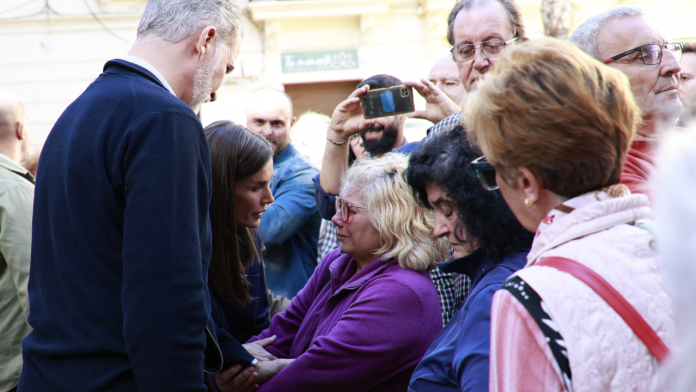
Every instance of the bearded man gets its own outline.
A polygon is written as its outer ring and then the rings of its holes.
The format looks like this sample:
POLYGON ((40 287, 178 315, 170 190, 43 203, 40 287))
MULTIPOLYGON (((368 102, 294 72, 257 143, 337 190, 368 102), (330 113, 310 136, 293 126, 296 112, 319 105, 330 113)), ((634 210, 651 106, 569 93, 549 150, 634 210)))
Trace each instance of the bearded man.
POLYGON ((297 151, 291 141, 291 129, 295 122, 292 100, 286 93, 273 88, 263 88, 254 93, 247 104, 247 127, 267 139, 273 150, 273 175, 269 184, 275 200, 264 213, 258 231, 268 251, 264 256, 268 288, 276 295, 292 298, 304 287, 316 268, 317 244, 321 221, 315 202, 315 193, 311 180, 318 172, 306 156, 297 151))
POLYGON ((378 74, 370 77, 359 83, 356 90, 345 100, 337 106, 332 116, 326 138, 326 145, 320 173, 312 179, 315 187, 316 206, 321 216, 326 222, 320 236, 319 263, 325 254, 339 246, 337 235, 337 227, 331 223, 331 219, 335 213, 335 197, 339 193, 342 177, 348 168, 349 160, 349 139, 354 135, 360 135, 365 151, 371 156, 377 156, 393 150, 409 153, 418 147, 418 142, 408 143, 404 136, 404 125, 408 115, 395 115, 365 120, 359 97, 368 91, 373 90, 403 85, 402 81, 395 77, 384 74, 378 74))
MULTIPOLYGON (((209 147, 201 124, 193 109, 214 98, 225 74, 231 72, 239 52, 242 30, 242 12, 233 0, 149 0, 139 25, 137 40, 127 56, 106 62, 103 73, 66 109, 53 128, 43 148, 35 195, 29 297, 30 307, 29 324, 35 329, 23 342, 24 366, 19 385, 19 391, 107 390, 112 391, 150 391, 154 390, 205 391, 204 372, 220 371, 223 359, 209 316, 209 301, 206 288, 212 241, 208 214, 211 194, 211 169, 209 147)), ((249 353, 237 364, 246 365, 255 361, 249 353)))
POLYGON ((317 194, 317 200, 320 213, 324 219, 331 219, 335 212, 333 198, 325 203, 320 200, 326 194, 337 195, 340 189, 341 179, 348 167, 348 139, 355 134, 359 134, 363 141, 365 150, 372 156, 377 156, 402 147, 409 151, 415 149, 416 145, 408 146, 404 134, 404 126, 407 115, 395 115, 365 120, 359 97, 368 91, 397 86, 405 84, 400 80, 390 75, 380 74, 368 78, 359 83, 356 90, 344 101, 339 104, 333 113, 327 136, 326 147, 319 177, 315 177, 315 186, 321 197, 317 194))

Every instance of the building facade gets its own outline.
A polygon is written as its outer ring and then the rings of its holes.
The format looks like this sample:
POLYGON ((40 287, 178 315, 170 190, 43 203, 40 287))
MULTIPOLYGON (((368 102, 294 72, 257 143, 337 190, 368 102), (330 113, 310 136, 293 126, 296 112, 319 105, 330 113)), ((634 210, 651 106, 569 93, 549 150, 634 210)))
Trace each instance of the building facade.
MULTIPOLYGON (((245 35, 235 71, 226 77, 216 102, 205 104, 200 113, 203 125, 223 118, 244 124, 246 99, 260 87, 282 88, 294 99, 295 115, 311 110, 330 115, 337 104, 351 93, 359 81, 374 74, 387 73, 405 80, 416 80, 427 77, 431 65, 450 50, 446 37, 446 20, 454 0, 257 0, 239 2, 245 10, 245 35)), ((126 54, 135 39, 138 22, 146 0, 3 0, 0 6, 0 88, 19 96, 27 109, 33 147, 42 145, 54 123, 63 111, 100 73, 106 61, 126 54)), ((696 37, 696 28, 691 21, 696 20, 696 3, 691 0, 631 1, 643 5, 670 29, 672 36, 682 38, 696 37)), ((519 0, 529 37, 534 38, 543 34, 539 0, 519 0)), ((578 21, 626 0, 586 0, 575 2, 574 20, 578 21)), ((410 119, 407 125, 407 138, 413 140, 420 137, 429 123, 410 119)), ((416 108, 424 108, 425 102, 417 96, 416 108)))

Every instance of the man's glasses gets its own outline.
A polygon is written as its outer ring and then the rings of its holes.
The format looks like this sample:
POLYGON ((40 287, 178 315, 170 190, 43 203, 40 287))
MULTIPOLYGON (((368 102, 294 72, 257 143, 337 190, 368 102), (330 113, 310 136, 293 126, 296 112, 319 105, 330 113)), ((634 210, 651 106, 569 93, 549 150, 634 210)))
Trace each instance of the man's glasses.
POLYGON ((667 43, 665 44, 650 44, 641 46, 622 53, 603 61, 605 63, 609 63, 617 60, 636 52, 640 52, 642 62, 647 65, 655 65, 661 63, 663 48, 671 52, 672 52, 678 62, 681 62, 683 47, 681 43, 667 43))
POLYGON ((475 171, 479 180, 484 188, 490 191, 495 190, 499 188, 496 181, 496 171, 494 167, 487 161, 485 156, 482 156, 471 162, 471 166, 475 171))
POLYGON ((340 197, 336 196, 335 201, 335 208, 337 212, 341 211, 341 217, 344 222, 349 221, 351 208, 358 210, 364 210, 367 208, 353 205, 343 201, 340 197))
POLYGON ((490 58, 494 58, 503 53, 506 45, 513 42, 520 37, 516 37, 510 40, 505 41, 498 39, 494 39, 483 42, 479 44, 462 44, 454 47, 450 51, 455 61, 460 62, 465 62, 469 61, 474 57, 476 46, 479 46, 483 56, 490 58))

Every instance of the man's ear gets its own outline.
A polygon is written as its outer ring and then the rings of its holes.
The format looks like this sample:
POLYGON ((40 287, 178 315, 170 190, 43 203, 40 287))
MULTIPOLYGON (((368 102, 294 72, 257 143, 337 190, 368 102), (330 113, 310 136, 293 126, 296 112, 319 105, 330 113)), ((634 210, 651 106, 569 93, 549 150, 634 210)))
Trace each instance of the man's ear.
POLYGON ((216 38, 216 28, 213 26, 208 26, 203 29, 200 34, 196 42, 195 53, 197 54, 198 60, 202 60, 205 55, 209 53, 212 54, 213 50, 214 43, 216 38))
POLYGON ((290 128, 292 128, 296 122, 297 120, 297 118, 293 116, 290 122, 290 128))
POLYGON ((18 140, 23 141, 25 138, 25 134, 24 123, 20 121, 15 122, 15 133, 18 140))

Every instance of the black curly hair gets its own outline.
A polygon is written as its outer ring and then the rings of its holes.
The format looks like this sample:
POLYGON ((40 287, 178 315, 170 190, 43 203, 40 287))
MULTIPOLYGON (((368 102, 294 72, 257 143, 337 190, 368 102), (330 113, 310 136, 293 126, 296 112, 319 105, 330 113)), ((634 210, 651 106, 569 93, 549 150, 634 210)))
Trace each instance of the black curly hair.
POLYGON ((448 192, 448 197, 456 203, 458 217, 455 235, 457 239, 463 243, 471 242, 475 238, 481 241, 483 249, 491 260, 501 260, 509 248, 530 248, 534 235, 522 227, 506 203, 499 190, 489 191, 483 188, 469 163, 483 154, 468 143, 463 127, 458 126, 451 130, 433 135, 423 141, 418 149, 411 154, 406 175, 407 180, 417 199, 428 208, 432 208, 427 199, 426 185, 433 184, 448 192), (456 232, 466 232, 468 240, 460 239, 456 232))

